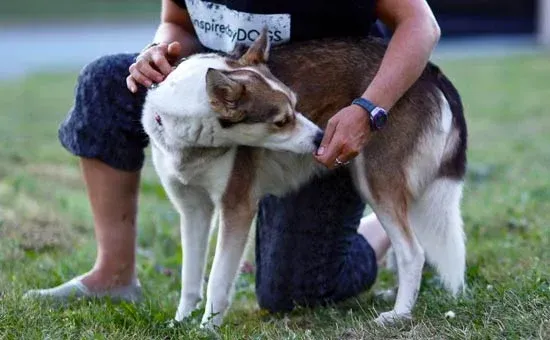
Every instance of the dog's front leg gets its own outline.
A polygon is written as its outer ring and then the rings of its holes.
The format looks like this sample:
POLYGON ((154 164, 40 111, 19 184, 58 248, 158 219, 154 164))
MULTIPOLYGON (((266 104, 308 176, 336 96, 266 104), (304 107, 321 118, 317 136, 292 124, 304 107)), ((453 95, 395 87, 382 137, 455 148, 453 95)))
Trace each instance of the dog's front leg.
POLYGON ((196 309, 198 304, 202 299, 204 276, 204 272, 206 261, 206 256, 208 245, 208 239, 213 213, 213 205, 208 195, 203 191, 199 189, 193 189, 192 192, 187 192, 182 199, 182 209, 180 225, 182 248, 182 272, 181 274, 182 282, 180 299, 175 319, 179 321, 188 316, 196 309))
POLYGON ((182 247, 181 294, 175 318, 176 321, 181 321, 190 315, 192 311, 196 309, 198 304, 202 299, 203 283, 204 272, 209 233, 213 212, 213 204, 209 196, 205 190, 196 187, 192 187, 184 185, 177 179, 172 177, 160 177, 170 199, 180 214, 180 227, 182 247))
POLYGON ((225 313, 229 306, 234 283, 246 244, 250 228, 255 211, 255 206, 248 203, 239 203, 230 205, 222 202, 220 223, 215 255, 209 279, 207 290, 207 298, 204 315, 201 324, 203 327, 213 325, 217 326, 221 325, 225 313))

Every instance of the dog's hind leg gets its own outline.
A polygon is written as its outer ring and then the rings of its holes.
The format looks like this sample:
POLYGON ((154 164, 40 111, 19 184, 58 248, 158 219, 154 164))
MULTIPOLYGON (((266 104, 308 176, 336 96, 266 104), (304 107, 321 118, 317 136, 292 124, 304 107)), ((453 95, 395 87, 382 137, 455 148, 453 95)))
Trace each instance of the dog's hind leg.
POLYGON ((246 245, 250 228, 255 212, 255 208, 247 202, 237 202, 237 204, 229 205, 222 203, 220 223, 215 254, 207 288, 207 300, 201 326, 209 327, 211 325, 219 326, 222 323, 224 315, 230 304, 231 297, 235 279, 240 265, 242 256, 246 245))
POLYGON ((412 317, 411 313, 416 301, 420 285, 422 270, 425 260, 424 253, 407 220, 406 214, 397 213, 394 211, 386 211, 386 209, 375 209, 378 218, 389 236, 396 256, 398 273, 398 288, 396 300, 392 311, 381 313, 375 321, 380 324, 391 324, 397 321, 410 319, 412 317))
POLYGON ((206 253, 208 246, 208 238, 210 229, 214 206, 208 194, 201 188, 185 186, 175 178, 160 177, 170 199, 180 214, 180 226, 182 250, 181 292, 180 299, 175 318, 176 321, 181 321, 190 315, 192 311, 196 309, 198 304, 202 299, 206 253))
POLYGON ((466 254, 465 245, 465 238, 460 210, 460 202, 462 194, 462 181, 440 178, 430 184, 420 198, 411 205, 409 217, 414 231, 426 254, 427 262, 434 266, 439 274, 444 287, 454 295, 460 293, 464 287, 465 259, 466 254))
POLYGON ((406 188, 406 182, 399 171, 390 171, 382 172, 374 170, 369 172, 366 166, 364 154, 359 154, 354 162, 353 175, 356 187, 363 198, 368 202, 390 239, 396 260, 398 275, 398 287, 396 300, 392 311, 381 313, 374 321, 382 325, 388 325, 401 320, 406 320, 412 318, 411 311, 416 301, 420 285, 422 270, 425 261, 424 252, 410 225, 408 216, 411 197, 406 188), (378 184, 376 188, 371 187, 371 183, 378 184), (368 177, 367 173, 376 177, 368 177))
POLYGON ((392 311, 381 313, 375 321, 379 324, 386 325, 392 324, 399 321, 410 319, 412 309, 416 301, 420 285, 422 270, 425 260, 424 253, 420 244, 410 226, 408 216, 408 209, 409 201, 407 193, 396 190, 394 191, 387 191, 375 200, 369 200, 374 211, 391 241, 392 247, 394 251, 397 264, 398 276, 398 288, 396 300, 392 311))

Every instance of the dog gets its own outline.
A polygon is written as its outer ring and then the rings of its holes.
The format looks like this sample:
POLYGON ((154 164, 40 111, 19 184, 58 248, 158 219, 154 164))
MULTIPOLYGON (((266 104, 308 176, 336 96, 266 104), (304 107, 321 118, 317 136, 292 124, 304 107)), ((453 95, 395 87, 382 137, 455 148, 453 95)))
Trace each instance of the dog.
MULTIPOLYGON (((169 198, 181 216, 181 238, 183 253, 181 294, 175 318, 178 322, 190 315, 202 299, 204 273, 209 232, 215 209, 221 214, 215 255, 207 286, 205 310, 201 326, 220 326, 230 303, 232 289, 259 200, 266 194, 281 195, 297 189, 314 176, 322 176, 329 171, 314 160, 312 153, 316 150, 329 119, 340 109, 348 105, 365 90, 378 69, 386 48, 383 42, 374 38, 352 39, 329 39, 281 45, 271 48, 265 30, 241 56, 207 52, 199 53, 182 60, 165 80, 147 93, 141 122, 151 141, 153 165, 169 198)), ((374 132, 361 153, 348 166, 358 191, 376 214, 391 240, 398 268, 398 291, 393 309, 380 314, 375 321, 383 325, 409 319, 420 287, 422 268, 426 261, 436 269, 445 288, 455 296, 464 291, 465 239, 460 209, 466 162, 467 130, 461 101, 455 88, 436 66, 429 63, 420 77, 390 111, 388 123, 381 130, 374 132)))

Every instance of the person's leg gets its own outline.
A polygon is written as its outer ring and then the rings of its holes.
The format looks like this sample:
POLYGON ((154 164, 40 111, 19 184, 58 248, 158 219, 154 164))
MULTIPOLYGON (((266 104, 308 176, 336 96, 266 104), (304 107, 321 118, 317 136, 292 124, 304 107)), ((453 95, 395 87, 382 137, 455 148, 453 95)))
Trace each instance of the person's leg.
POLYGON ((383 260, 391 244, 389 238, 386 233, 380 222, 374 213, 372 213, 362 218, 360 224, 358 228, 358 233, 362 235, 368 242, 375 252, 377 261, 380 263, 381 260, 383 260))
POLYGON ((365 238, 356 231, 364 211, 365 206, 355 189, 348 171, 344 169, 338 169, 325 177, 316 179, 296 192, 281 198, 270 196, 261 201, 257 222, 256 251, 256 292, 260 307, 272 312, 289 311, 296 305, 313 305, 339 301, 357 294, 367 289, 374 283, 377 272, 376 254, 365 238))
POLYGON ((135 275, 135 256, 136 220, 138 201, 138 192, 140 175, 140 171, 130 172, 115 169, 96 159, 81 158, 81 166, 94 219, 94 226, 97 245, 97 252, 96 261, 93 269, 82 278, 81 282, 92 291, 99 291, 121 286, 130 285, 135 275))
POLYGON ((94 267, 88 272, 60 286, 50 289, 29 291, 26 296, 46 296, 63 299, 70 295, 81 296, 102 296, 107 295, 132 301, 139 297, 140 292, 135 270, 136 221, 140 172, 144 159, 144 149, 147 144, 147 138, 141 126, 140 119, 145 90, 141 88, 138 94, 133 94, 126 88, 125 79, 135 54, 121 54, 102 57, 86 66, 79 75, 74 106, 59 129, 59 138, 63 146, 74 155, 79 156, 83 176, 92 210, 97 247, 97 254, 94 267))

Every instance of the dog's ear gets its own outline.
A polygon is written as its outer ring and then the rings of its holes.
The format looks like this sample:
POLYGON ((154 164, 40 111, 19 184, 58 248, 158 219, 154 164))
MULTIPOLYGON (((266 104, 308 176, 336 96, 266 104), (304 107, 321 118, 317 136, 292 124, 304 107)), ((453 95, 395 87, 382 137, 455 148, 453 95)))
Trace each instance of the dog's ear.
POLYGON ((269 57, 270 44, 270 40, 268 36, 268 29, 264 26, 259 36, 252 44, 245 53, 239 60, 240 63, 247 66, 255 65, 267 62, 269 57))
POLYGON ((236 43, 233 49, 229 54, 229 56, 235 59, 240 59, 246 52, 248 48, 244 43, 236 43))
POLYGON ((211 105, 215 112, 219 113, 220 117, 226 120, 237 121, 241 119, 241 115, 237 109, 237 103, 243 94, 244 92, 244 85, 230 78, 223 72, 217 69, 209 68, 206 74, 206 84, 207 92, 209 96, 211 105))

